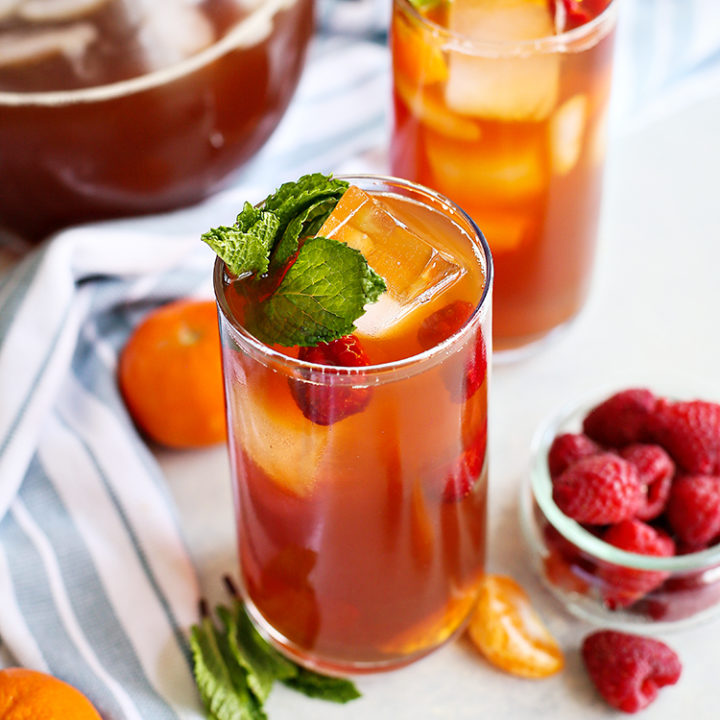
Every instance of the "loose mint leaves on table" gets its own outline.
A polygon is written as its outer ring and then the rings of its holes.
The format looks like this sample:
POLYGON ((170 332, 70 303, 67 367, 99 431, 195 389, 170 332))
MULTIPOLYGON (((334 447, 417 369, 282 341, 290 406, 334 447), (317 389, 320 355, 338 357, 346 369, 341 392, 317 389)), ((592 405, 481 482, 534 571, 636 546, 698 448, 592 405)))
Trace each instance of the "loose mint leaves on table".
POLYGON ((265 641, 252 624, 241 601, 234 600, 232 607, 218 606, 216 612, 221 624, 219 628, 208 613, 191 631, 190 643, 192 651, 195 679, 210 720, 268 720, 263 706, 275 682, 279 681, 291 688, 311 697, 339 703, 345 703, 361 696, 356 687, 349 680, 324 676, 303 668, 288 660, 265 641))
POLYGON ((385 281, 369 267, 362 253, 336 240, 315 236, 348 187, 347 182, 317 173, 284 184, 257 208, 246 202, 232 227, 217 227, 203 234, 202 238, 225 263, 230 273, 237 276, 252 275, 259 279, 268 273, 285 273, 277 289, 267 298, 251 306, 246 323, 252 333, 265 343, 289 346, 312 346, 348 335, 356 329, 354 323, 364 312, 365 305, 375 301, 386 288, 385 281))

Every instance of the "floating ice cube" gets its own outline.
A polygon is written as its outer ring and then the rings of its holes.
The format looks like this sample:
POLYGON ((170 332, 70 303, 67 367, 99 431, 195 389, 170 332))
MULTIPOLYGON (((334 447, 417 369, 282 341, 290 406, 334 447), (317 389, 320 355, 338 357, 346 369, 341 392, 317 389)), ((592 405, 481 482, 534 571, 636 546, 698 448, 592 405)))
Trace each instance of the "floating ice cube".
POLYGON ((83 56, 89 46, 96 41, 98 34, 96 29, 88 23, 81 22, 56 28, 34 29, 30 31, 20 31, 3 34, 0 44, 0 68, 30 64, 56 56, 63 56, 72 62, 83 56))
POLYGON ((18 17, 31 22, 50 22, 65 21, 82 17, 96 11, 111 0, 24 0, 17 10, 18 17))
POLYGON ((410 311, 418 303, 426 302, 460 278, 465 272, 464 268, 450 260, 400 222, 376 200, 359 188, 351 186, 318 232, 319 235, 336 239, 362 252, 369 265, 386 280, 389 298, 397 303, 396 316, 400 317, 410 311))
POLYGON ((572 97, 556 110, 550 121, 550 143, 553 172, 560 174, 567 174, 573 169, 579 158, 582 147, 587 113, 587 97, 579 94, 572 97))
POLYGON ((518 142, 512 146, 498 148, 482 141, 471 146, 447 138, 435 133, 426 132, 425 137, 425 149, 435 184, 462 206, 474 207, 479 199, 485 204, 490 198, 505 202, 531 198, 541 193, 547 185, 547 171, 539 148, 532 142, 518 142))
MULTIPOLYGON (((461 114, 500 120, 541 120, 549 115, 555 103, 558 91, 560 56, 556 53, 509 57, 505 56, 481 57, 462 52, 449 52, 449 75, 446 87, 446 101, 449 108, 461 114)), ((555 28, 546 0, 454 0, 449 6, 449 28, 477 41, 492 43, 513 43, 554 35, 555 28)))
POLYGON ((125 0, 129 6, 136 5, 143 14, 143 19, 138 37, 145 54, 149 69, 165 67, 198 52, 211 44, 215 38, 214 30, 211 22, 200 9, 187 0, 125 0))
POLYGON ((15 13, 16 9, 22 0, 0 0, 0 22, 15 13))
POLYGON ((400 98, 412 114, 422 123, 432 129, 444 135, 466 141, 477 141, 481 135, 481 131, 477 122, 471 119, 463 117, 449 111, 440 100, 433 96, 431 92, 420 86, 412 86, 399 75, 395 80, 395 89, 400 98))

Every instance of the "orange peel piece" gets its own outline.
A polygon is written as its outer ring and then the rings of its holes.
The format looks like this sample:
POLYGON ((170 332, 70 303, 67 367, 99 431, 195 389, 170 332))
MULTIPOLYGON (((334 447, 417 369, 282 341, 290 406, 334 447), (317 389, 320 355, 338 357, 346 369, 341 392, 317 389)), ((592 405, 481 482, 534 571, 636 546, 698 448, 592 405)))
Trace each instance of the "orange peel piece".
POLYGON ((534 609, 526 592, 512 578, 496 575, 486 575, 482 582, 477 604, 468 628, 470 638, 483 655, 494 665, 509 673, 528 678, 543 678, 559 672, 564 667, 564 656, 557 642, 549 632, 534 609))
POLYGON ((411 85, 425 85, 445 81, 448 77, 448 67, 438 39, 417 25, 412 25, 399 18, 394 24, 391 41, 391 46, 396 70, 404 76, 411 85))

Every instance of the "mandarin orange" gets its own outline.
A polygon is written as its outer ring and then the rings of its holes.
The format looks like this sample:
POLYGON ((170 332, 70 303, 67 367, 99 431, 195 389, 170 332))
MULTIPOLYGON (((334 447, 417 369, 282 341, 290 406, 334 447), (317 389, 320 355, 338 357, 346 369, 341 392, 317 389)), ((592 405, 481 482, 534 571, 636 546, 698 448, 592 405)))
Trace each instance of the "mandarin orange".
POLYGON ((79 691, 70 685, 48 674, 23 668, 7 668, 0 671, 0 719, 5 720, 77 720, 101 720, 100 716, 88 699, 79 691))
POLYGON ((179 300, 159 308, 149 314, 131 334, 120 355, 118 370, 119 386, 128 410, 138 427, 153 441, 174 448, 190 448, 207 446, 225 441, 226 429, 219 335, 215 302, 202 300, 179 300))

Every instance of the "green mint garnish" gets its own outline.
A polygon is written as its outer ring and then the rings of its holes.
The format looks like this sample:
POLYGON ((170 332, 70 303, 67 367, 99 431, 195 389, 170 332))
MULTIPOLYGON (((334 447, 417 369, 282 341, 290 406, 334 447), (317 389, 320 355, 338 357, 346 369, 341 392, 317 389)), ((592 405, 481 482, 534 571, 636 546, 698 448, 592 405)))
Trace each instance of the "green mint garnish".
POLYGON ((376 301, 385 288, 385 282, 368 265, 361 253, 336 240, 320 237, 307 240, 279 287, 268 299, 250 308, 248 321, 251 330, 261 341, 286 345, 313 346, 320 342, 328 342, 351 333, 355 330, 354 320, 363 314, 365 303, 376 301))
POLYGON ((211 720, 268 720, 263 707, 275 682, 279 681, 291 688, 311 697, 342 703, 358 698, 360 694, 352 682, 339 678, 330 678, 305 669, 288 660, 264 640, 253 626, 241 601, 235 600, 231 607, 219 606, 215 612, 221 623, 220 627, 208 616, 192 628, 190 640, 193 657, 193 670, 203 703, 211 720))
POLYGON ((449 1, 450 0, 409 0, 410 4, 414 6, 417 10, 422 11, 426 11, 431 9, 437 6, 449 1))
POLYGON ((256 209, 247 202, 232 227, 219 227, 203 234, 202 238, 218 255, 234 275, 254 274, 256 278, 283 270, 297 252, 297 257, 273 295, 249 307, 246 327, 261 340, 269 344, 310 346, 337 339, 354 331, 354 323, 365 311, 365 305, 375 301, 386 288, 385 281, 370 268, 362 254, 335 240, 315 236, 349 186, 347 182, 320 174, 311 174, 283 185, 256 209))
POLYGON ((269 255, 279 231, 279 219, 273 214, 257 208, 246 202, 233 227, 219 227, 203 234, 202 238, 226 264, 231 272, 236 275, 247 273, 262 274, 267 271, 269 263, 269 255))

